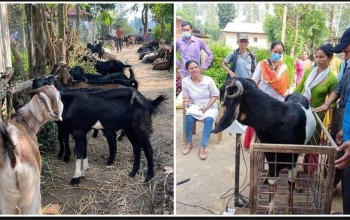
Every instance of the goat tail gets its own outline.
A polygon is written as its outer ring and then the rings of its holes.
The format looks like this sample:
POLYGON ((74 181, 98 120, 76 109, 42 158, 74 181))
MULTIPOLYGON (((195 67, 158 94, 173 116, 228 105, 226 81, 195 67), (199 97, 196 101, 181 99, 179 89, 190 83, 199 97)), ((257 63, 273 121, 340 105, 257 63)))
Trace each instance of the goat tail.
POLYGON ((7 130, 6 125, 2 122, 0 122, 0 135, 1 135, 0 149, 2 153, 2 155, 0 155, 4 160, 8 158, 13 169, 15 167, 16 163, 15 149, 15 145, 13 143, 7 130), (1 149, 2 146, 3 149, 1 149))
POLYGON ((159 95, 156 99, 152 100, 148 100, 150 101, 150 113, 151 115, 161 113, 165 112, 164 111, 164 107, 165 103, 168 98, 164 95, 159 95))

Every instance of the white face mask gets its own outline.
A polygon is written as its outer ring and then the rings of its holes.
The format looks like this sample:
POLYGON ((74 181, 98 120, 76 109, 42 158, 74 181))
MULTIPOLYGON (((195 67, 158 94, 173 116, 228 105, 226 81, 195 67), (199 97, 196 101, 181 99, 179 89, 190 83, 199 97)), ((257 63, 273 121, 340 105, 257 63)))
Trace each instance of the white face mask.
POLYGON ((182 33, 182 37, 186 39, 189 39, 190 38, 192 34, 189 32, 186 31, 182 33))

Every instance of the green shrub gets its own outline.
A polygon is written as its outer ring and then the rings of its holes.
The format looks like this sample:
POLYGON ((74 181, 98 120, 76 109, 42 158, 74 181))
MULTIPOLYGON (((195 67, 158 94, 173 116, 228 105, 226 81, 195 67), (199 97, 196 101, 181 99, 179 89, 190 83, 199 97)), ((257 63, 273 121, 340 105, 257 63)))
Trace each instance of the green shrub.
POLYGON ((212 50, 214 57, 211 65, 209 69, 204 72, 204 74, 209 76, 212 77, 216 84, 219 89, 222 86, 225 81, 227 75, 226 71, 222 68, 220 64, 225 58, 232 50, 222 41, 208 41, 208 45, 211 50, 212 50))

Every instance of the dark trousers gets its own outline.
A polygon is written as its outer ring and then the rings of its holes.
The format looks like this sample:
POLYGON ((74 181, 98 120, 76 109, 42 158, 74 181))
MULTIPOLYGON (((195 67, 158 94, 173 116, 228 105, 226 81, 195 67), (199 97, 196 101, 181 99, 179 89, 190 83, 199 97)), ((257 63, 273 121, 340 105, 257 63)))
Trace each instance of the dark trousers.
POLYGON ((342 186, 342 192, 343 210, 343 214, 350 214, 350 184, 349 186, 350 180, 350 167, 345 167, 347 168, 343 169, 341 182, 342 186))
MULTIPOLYGON (((342 128, 344 112, 344 108, 340 107, 335 110, 334 117, 332 122, 332 126, 330 132, 330 134, 333 140, 336 140, 336 136, 337 134, 342 128)), ((336 168, 335 175, 334 186, 336 186, 340 181, 343 175, 343 170, 337 169, 336 168)), ((340 158, 344 153, 345 152, 338 152, 337 158, 340 158)), ((338 143, 337 145, 339 146, 338 143)))
POLYGON ((117 51, 121 51, 122 50, 123 40, 122 38, 117 38, 116 45, 117 51))

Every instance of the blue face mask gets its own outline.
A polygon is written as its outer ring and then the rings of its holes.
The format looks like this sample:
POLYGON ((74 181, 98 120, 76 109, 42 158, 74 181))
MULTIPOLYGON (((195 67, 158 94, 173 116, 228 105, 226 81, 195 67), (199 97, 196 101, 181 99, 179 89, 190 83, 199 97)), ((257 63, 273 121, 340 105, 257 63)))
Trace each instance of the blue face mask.
POLYGON ((271 55, 271 59, 274 61, 278 61, 282 59, 283 55, 282 57, 282 54, 272 53, 271 55))
POLYGON ((191 33, 190 32, 186 32, 186 31, 182 33, 182 37, 186 39, 189 39, 191 37, 191 33))

